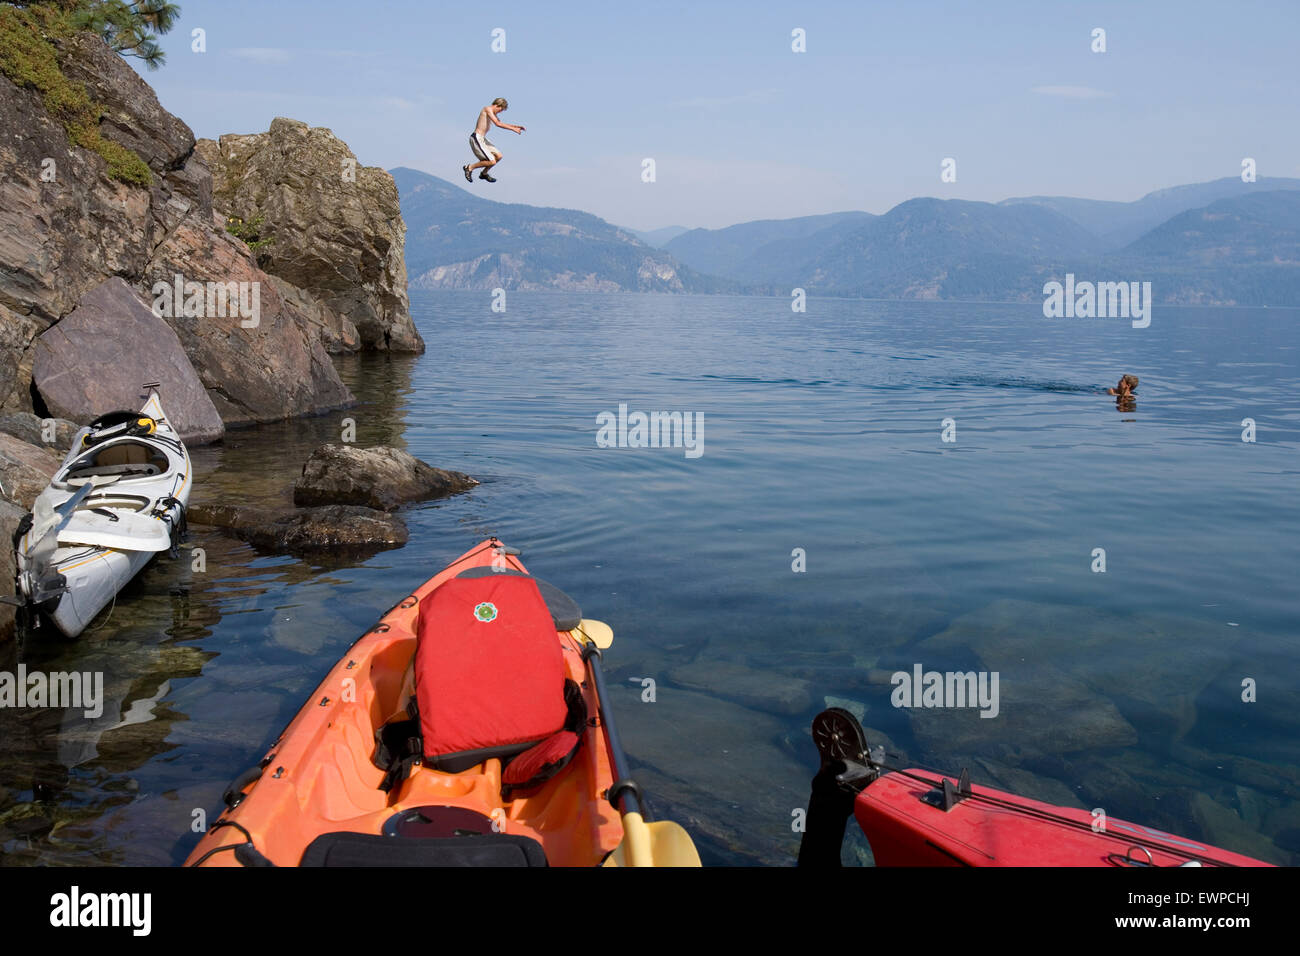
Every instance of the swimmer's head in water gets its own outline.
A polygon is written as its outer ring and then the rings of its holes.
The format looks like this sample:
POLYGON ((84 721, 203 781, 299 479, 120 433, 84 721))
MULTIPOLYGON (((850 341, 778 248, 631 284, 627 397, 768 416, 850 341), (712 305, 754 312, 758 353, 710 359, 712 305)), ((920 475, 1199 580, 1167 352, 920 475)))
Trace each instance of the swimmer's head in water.
POLYGON ((492 101, 492 106, 498 107, 502 110, 508 109, 508 103, 506 99, 501 97, 498 97, 492 101))
POLYGON ((1130 374, 1125 374, 1122 379, 1122 382, 1126 384, 1131 389, 1136 389, 1139 383, 1138 376, 1130 374))

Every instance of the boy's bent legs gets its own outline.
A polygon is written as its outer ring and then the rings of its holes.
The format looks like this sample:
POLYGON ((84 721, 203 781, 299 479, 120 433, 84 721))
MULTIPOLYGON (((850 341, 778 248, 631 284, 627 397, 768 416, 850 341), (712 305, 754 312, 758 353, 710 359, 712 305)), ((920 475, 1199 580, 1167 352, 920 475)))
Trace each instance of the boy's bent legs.
POLYGON ((470 145, 473 152, 479 161, 463 167, 471 171, 481 168, 490 168, 501 160, 501 153, 483 137, 476 133, 470 135, 470 145))

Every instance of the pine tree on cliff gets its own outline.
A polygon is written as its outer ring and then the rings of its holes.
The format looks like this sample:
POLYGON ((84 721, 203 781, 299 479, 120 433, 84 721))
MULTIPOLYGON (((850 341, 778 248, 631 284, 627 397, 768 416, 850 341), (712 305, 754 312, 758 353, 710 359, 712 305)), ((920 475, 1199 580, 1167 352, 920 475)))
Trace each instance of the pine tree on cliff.
POLYGON ((169 32, 175 24, 180 14, 180 7, 165 0, 137 0, 133 3, 122 0, 71 0, 75 28, 96 32, 119 54, 140 58, 153 71, 165 63, 165 54, 157 43, 156 36, 169 32))

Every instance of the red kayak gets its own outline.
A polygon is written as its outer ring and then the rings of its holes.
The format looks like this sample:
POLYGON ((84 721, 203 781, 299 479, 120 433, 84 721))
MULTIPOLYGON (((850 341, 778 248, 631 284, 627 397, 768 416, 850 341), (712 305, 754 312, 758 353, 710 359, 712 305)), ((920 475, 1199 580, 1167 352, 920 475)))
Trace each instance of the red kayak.
POLYGON ((971 784, 965 772, 957 779, 926 770, 886 768, 883 748, 870 749, 858 719, 843 709, 831 707, 813 721, 813 734, 823 762, 814 782, 799 859, 800 866, 838 866, 845 823, 852 812, 869 841, 877 866, 1270 866, 1265 862, 1133 823, 1109 818, 1095 820, 1087 810, 1056 806, 971 784))

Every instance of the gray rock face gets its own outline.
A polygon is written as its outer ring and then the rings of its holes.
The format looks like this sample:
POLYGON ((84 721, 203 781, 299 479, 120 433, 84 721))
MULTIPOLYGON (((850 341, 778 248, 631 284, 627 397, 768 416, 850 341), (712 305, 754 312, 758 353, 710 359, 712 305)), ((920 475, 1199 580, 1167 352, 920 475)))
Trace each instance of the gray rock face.
POLYGON ((101 414, 118 409, 138 409, 147 395, 141 384, 153 381, 161 382, 160 397, 169 419, 185 441, 200 444, 215 441, 224 435, 224 424, 172 329, 149 309, 121 278, 109 278, 85 295, 74 311, 37 338, 32 369, 33 382, 50 413, 85 425, 101 414))
MULTIPOLYGON (((385 341, 384 322, 395 328, 406 311, 399 215, 390 228, 400 233, 384 247, 379 224, 398 208, 392 185, 392 210, 370 174, 358 174, 352 211, 338 220, 327 243, 293 234, 312 219, 306 211, 283 226, 280 243, 287 251, 301 242, 323 258, 332 250, 344 256, 329 301, 279 295, 271 278, 259 269, 246 245, 225 233, 224 220, 214 221, 212 176, 187 125, 163 109, 147 83, 101 40, 87 33, 61 43, 64 73, 102 105, 100 132, 107 139, 135 151, 152 170, 147 187, 110 179, 107 163, 97 153, 72 145, 61 123, 50 117, 37 91, 18 87, 0 75, 0 410, 33 411, 29 390, 36 338, 73 310, 86 294, 111 277, 119 277, 153 303, 153 285, 161 281, 257 282, 261 291, 261 328, 248 332, 222 317, 166 315, 218 413, 230 424, 269 421, 346 406, 353 399, 329 361, 323 342, 342 351, 365 342, 340 316, 353 307, 350 294, 371 304, 358 312, 375 342, 385 341), (373 241, 366 245, 371 225, 357 222, 368 215, 375 220, 373 241), (357 278, 366 291, 347 291, 346 283, 357 278)), ((388 341, 416 348, 404 331, 388 329, 388 341)), ((318 196, 302 198, 314 210, 318 196)))
POLYGON ((83 84, 91 97, 103 107, 100 119, 100 131, 103 136, 132 150, 144 160, 155 174, 163 175, 191 153, 195 144, 194 134, 186 124, 161 106, 154 91, 142 77, 129 68, 124 72, 122 58, 91 34, 79 34, 64 42, 63 73, 69 80, 83 84))
POLYGON ((222 136, 219 141, 199 140, 197 148, 214 175, 214 203, 219 213, 249 222, 263 216, 262 235, 276 238, 259 252, 266 271, 302 291, 295 304, 321 329, 331 350, 373 349, 420 353, 425 347, 409 315, 404 249, 406 231, 395 182, 384 169, 360 166, 349 148, 328 129, 313 128, 292 119, 276 118, 266 133, 222 136))
POLYGON ((354 401, 309 323, 280 297, 273 282, 253 262, 245 244, 224 232, 191 219, 182 224, 159 246, 146 269, 142 287, 152 294, 151 304, 161 308, 226 424, 266 422, 344 407, 354 401), (238 310, 205 307, 200 314, 187 315, 175 305, 175 279, 179 274, 184 282, 244 285, 251 306, 253 290, 257 296, 256 327, 248 327, 238 310), (165 308, 163 286, 173 288, 171 308, 165 308))
POLYGON ((358 351, 363 346, 358 330, 348 317, 325 306, 311 293, 271 274, 269 279, 283 300, 299 312, 318 335, 326 351, 330 353, 345 353, 358 351))
POLYGON ((384 446, 362 449, 346 445, 325 444, 312 453, 294 487, 294 502, 301 506, 333 504, 356 504, 387 511, 409 502, 446 496, 467 490, 479 483, 467 474, 435 468, 400 450, 384 446))
POLYGON ((76 423, 63 419, 43 419, 29 412, 17 412, 0 415, 0 431, 33 445, 47 447, 59 454, 65 454, 71 446, 71 441, 79 427, 76 423), (47 435, 51 440, 47 441, 47 435))
MULTIPOLYGON (((14 531, 26 513, 25 509, 0 498, 0 595, 13 595, 16 569, 14 554, 10 544, 14 531)), ((15 609, 12 605, 0 603, 0 647, 13 637, 15 618, 15 609)))
MULTIPOLYGON (((47 449, 29 444, 8 434, 0 433, 0 496, 20 506, 25 510, 30 510, 35 499, 48 484, 58 468, 61 458, 47 449)), ((9 541, 0 541, 0 548, 9 547, 9 541)))
MULTIPOLYGON (((49 323, 30 316, 19 315, 0 303, 0 409, 28 412, 32 410, 30 391, 31 356, 30 345, 49 323)), ((4 237, 0 235, 0 245, 4 242, 4 237)), ((0 218, 5 213, 0 208, 0 218)))
POLYGON ((320 551, 373 552, 406 544, 409 536, 405 523, 397 516, 370 508, 338 505, 277 511, 247 507, 195 505, 187 511, 190 522, 224 528, 255 547, 301 554, 320 551))
MULTIPOLYGON (((83 294, 110 275, 139 276, 157 237, 150 212, 152 190, 109 180, 105 161, 95 153, 72 146, 60 124, 49 117, 37 92, 16 87, 0 75, 0 302, 19 315, 30 315, 48 324, 70 311, 83 294), (41 180, 46 168, 55 176, 52 182, 41 180)), ((114 72, 136 75, 119 57, 114 72)), ((160 196, 167 184, 159 183, 160 196)))

